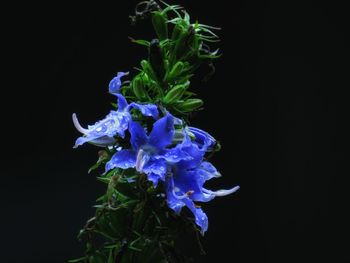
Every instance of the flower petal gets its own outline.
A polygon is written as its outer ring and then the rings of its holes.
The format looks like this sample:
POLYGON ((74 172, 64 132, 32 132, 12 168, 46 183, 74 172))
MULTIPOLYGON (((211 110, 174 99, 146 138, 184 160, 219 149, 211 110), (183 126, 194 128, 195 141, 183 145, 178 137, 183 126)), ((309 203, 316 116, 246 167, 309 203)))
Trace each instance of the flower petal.
POLYGON ((188 127, 188 129, 191 133, 195 135, 195 141, 199 146, 201 149, 202 150, 206 151, 207 149, 212 147, 215 145, 216 141, 214 137, 213 137, 208 133, 200 129, 193 127, 188 127))
POLYGON ((106 167, 106 172, 114 168, 119 168, 126 169, 135 167, 136 163, 136 154, 134 151, 128 150, 122 150, 120 151, 115 153, 109 162, 107 162, 106 167))
POLYGON ((149 144, 159 149, 162 149, 171 144, 173 136, 174 136, 174 117, 168 113, 168 114, 154 123, 152 131, 150 134, 149 139, 149 144))
POLYGON ((74 144, 73 148, 76 148, 86 143, 87 142, 91 141, 92 140, 96 138, 87 137, 83 136, 81 137, 79 137, 75 142, 75 146, 74 144))
POLYGON ((114 137, 105 136, 101 137, 100 138, 97 134, 95 137, 96 138, 89 136, 91 137, 80 137, 77 139, 73 148, 76 148, 81 145, 87 142, 88 142, 96 146, 103 147, 111 146, 114 145, 115 141, 114 137))
POLYGON ((131 135, 131 143, 134 149, 137 150, 147 143, 148 139, 145 129, 137 122, 131 121, 129 130, 131 135))
POLYGON ((203 187, 203 182, 200 177, 198 173, 199 171, 198 169, 192 170, 185 170, 177 169, 176 173, 174 175, 174 184, 177 189, 179 189, 179 194, 191 193, 188 197, 194 201, 207 202, 211 200, 216 197, 210 193, 207 193, 202 191, 203 187))
POLYGON ((77 130, 83 134, 89 133, 87 132, 89 131, 81 126, 77 117, 76 113, 73 113, 72 116, 73 123, 77 130))
POLYGON ((208 227, 208 218, 201 208, 197 208, 193 202, 193 201, 187 198, 183 200, 183 201, 190 210, 191 210, 195 217, 195 221, 197 225, 201 228, 201 232, 203 236, 206 231, 207 231, 208 227))
POLYGON ((185 206, 185 204, 182 200, 175 197, 173 193, 174 186, 174 182, 172 177, 169 177, 165 184, 166 186, 167 203, 170 209, 171 208, 175 213, 179 214, 180 213, 183 206, 185 206))
POLYGON ((240 189, 240 187, 238 186, 236 186, 232 188, 227 190, 221 189, 222 190, 213 191, 205 189, 203 189, 203 192, 216 196, 222 197, 223 196, 229 195, 233 193, 234 193, 240 189))
POLYGON ((180 161, 178 166, 182 168, 183 169, 194 169, 198 167, 202 162, 205 152, 199 149, 198 145, 192 142, 188 135, 186 133, 185 136, 184 140, 180 146, 181 150, 185 152, 190 156, 193 158, 190 158, 192 159, 180 161))
POLYGON ((200 167, 208 172, 212 174, 218 174, 218 172, 216 168, 209 162, 208 162, 205 161, 201 163, 200 167))
POLYGON ((120 88, 122 85, 121 78, 129 73, 122 72, 118 72, 117 76, 112 79, 109 84, 109 92, 112 94, 116 94, 120 92, 120 88))
POLYGON ((159 176, 157 174, 151 173, 147 175, 149 181, 151 181, 153 183, 154 187, 157 187, 159 180, 159 176))
POLYGON ((73 121, 75 126, 78 130, 84 134, 84 136, 77 139, 75 146, 75 148, 87 142, 89 142, 98 146, 110 146, 114 144, 114 136, 118 134, 118 135, 123 136, 125 131, 128 126, 128 120, 124 119, 119 113, 115 111, 111 111, 105 118, 97 122, 93 125, 89 125, 87 129, 83 128, 80 124, 77 118, 76 114, 73 114, 73 121))
POLYGON ((191 160, 193 159, 187 152, 183 151, 179 145, 171 149, 167 149, 158 154, 159 155, 154 156, 154 158, 159 159, 163 159, 170 164, 174 164, 180 161, 185 160, 191 160))
POLYGON ((138 110, 145 116, 152 117, 155 119, 157 119, 159 115, 159 113, 156 105, 150 104, 145 104, 131 103, 129 106, 129 108, 134 108, 138 110))
POLYGON ((164 160, 160 159, 155 159, 153 158, 150 160, 144 165, 143 170, 146 174, 149 174, 154 173, 152 174, 158 175, 159 179, 160 179, 163 181, 165 180, 165 176, 167 171, 167 166, 164 160))
POLYGON ((208 227, 208 219, 206 215, 201 208, 196 207, 192 200, 191 199, 187 197, 183 198, 177 198, 174 194, 174 188, 175 188, 173 179, 171 176, 166 182, 167 203, 169 207, 173 210, 178 214, 181 212, 182 207, 186 205, 192 212, 194 214, 196 223, 201 229, 202 234, 203 234, 207 231, 208 227))
POLYGON ((217 170, 211 163, 207 162, 202 162, 199 168, 198 169, 198 177, 200 178, 202 185, 208 180, 212 179, 213 178, 220 177, 221 175, 217 170))
POLYGON ((113 94, 116 95, 118 98, 118 112, 126 111, 124 110, 127 109, 128 105, 128 104, 125 98, 122 94, 113 94))

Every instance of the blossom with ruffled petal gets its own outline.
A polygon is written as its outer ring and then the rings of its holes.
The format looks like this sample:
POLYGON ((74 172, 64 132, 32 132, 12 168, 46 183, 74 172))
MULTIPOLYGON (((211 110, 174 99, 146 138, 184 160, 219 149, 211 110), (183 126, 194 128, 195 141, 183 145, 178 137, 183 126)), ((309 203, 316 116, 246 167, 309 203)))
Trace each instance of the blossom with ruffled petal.
POLYGON ((195 138, 194 141, 199 147, 206 151, 207 149, 211 149, 216 143, 216 142, 215 138, 208 133, 198 128, 194 127, 188 127, 188 131, 192 134, 193 134, 195 138))
POLYGON ((159 180, 164 181, 167 170, 168 164, 176 163, 176 162, 192 158, 191 156, 177 147, 171 148, 166 148, 171 145, 174 134, 174 118, 171 114, 167 113, 164 117, 158 120, 154 123, 153 128, 149 135, 147 135, 146 130, 137 122, 131 121, 129 130, 131 135, 130 142, 132 146, 132 149, 126 149, 116 152, 111 159, 106 165, 106 171, 117 167, 123 169, 132 168, 136 168, 137 171, 147 174, 149 180, 153 182, 154 185, 157 185, 159 180))
POLYGON ((73 122, 78 131, 80 131, 84 136, 78 138, 76 141, 74 148, 75 148, 87 142, 89 142, 95 145, 103 147, 112 145, 116 142, 114 136, 118 135, 123 138, 127 129, 132 118, 130 112, 131 109, 134 108, 138 110, 145 116, 149 116, 154 118, 154 119, 158 118, 158 110, 156 105, 150 104, 140 104, 134 103, 128 104, 125 98, 120 94, 113 94, 118 97, 118 111, 112 111, 102 120, 90 126, 86 129, 81 126, 75 113, 73 115, 73 122))
POLYGON ((208 218, 201 208, 193 202, 207 202, 218 196, 224 196, 233 193, 240 188, 237 186, 231 189, 227 190, 212 191, 204 188, 204 183, 208 180, 220 176, 220 174, 212 164, 203 160, 205 151, 196 142, 192 142, 189 136, 186 133, 184 140, 180 146, 181 150, 189 154, 193 158, 189 159, 183 160, 173 164, 170 170, 171 172, 165 181, 168 206, 178 214, 184 206, 188 207, 194 215, 196 224, 200 227, 203 234, 208 230, 208 218))

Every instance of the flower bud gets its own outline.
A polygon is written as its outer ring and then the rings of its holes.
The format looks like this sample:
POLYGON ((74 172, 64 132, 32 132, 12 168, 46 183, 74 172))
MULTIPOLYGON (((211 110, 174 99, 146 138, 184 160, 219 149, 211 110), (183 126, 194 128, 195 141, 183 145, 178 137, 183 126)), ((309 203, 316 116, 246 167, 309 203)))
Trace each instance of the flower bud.
POLYGON ((180 99, 185 91, 188 87, 190 83, 188 80, 185 84, 183 84, 177 85, 170 90, 166 95, 163 100, 164 103, 169 104, 175 102, 180 99))
POLYGON ((166 80, 169 82, 173 81, 173 80, 181 74, 183 70, 185 65, 184 64, 182 61, 178 61, 173 67, 166 77, 166 80))
POLYGON ((202 100, 200 99, 189 99, 179 105, 179 109, 185 112, 189 112, 199 108, 204 104, 202 100))

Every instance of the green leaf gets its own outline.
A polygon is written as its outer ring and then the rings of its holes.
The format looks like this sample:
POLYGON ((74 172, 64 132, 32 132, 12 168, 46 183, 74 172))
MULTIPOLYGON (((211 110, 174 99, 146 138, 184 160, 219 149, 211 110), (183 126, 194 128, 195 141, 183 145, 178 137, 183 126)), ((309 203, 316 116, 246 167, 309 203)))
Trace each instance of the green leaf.
POLYGON ((113 250, 111 249, 109 253, 108 262, 109 263, 115 263, 114 260, 113 250))
POLYGON ((202 31, 208 33, 212 36, 216 38, 218 38, 218 36, 212 31, 208 29, 201 27, 200 26, 199 31, 202 31))
POLYGON ((69 260, 67 261, 70 263, 74 263, 81 262, 87 259, 86 258, 85 256, 80 258, 69 260))
POLYGON ((120 207, 127 208, 132 207, 140 201, 137 200, 131 200, 127 201, 121 204, 120 207))
POLYGON ((104 195, 101 196, 96 199, 97 202, 102 202, 106 201, 107 197, 104 195))
POLYGON ((190 16, 188 12, 184 11, 184 21, 189 24, 190 22, 190 16))
POLYGON ((219 55, 206 54, 204 55, 199 55, 199 58, 204 59, 216 59, 221 57, 222 55, 221 54, 219 55))
POLYGON ((142 239, 141 235, 140 237, 131 242, 129 246, 129 249, 134 250, 140 252, 142 252, 142 249, 137 247, 136 248, 136 244, 142 239))
POLYGON ((112 250, 113 249, 120 249, 121 246, 119 242, 118 243, 110 245, 106 245, 105 248, 112 250))
POLYGON ((89 174, 93 171, 99 168, 101 164, 101 162, 97 162, 97 163, 90 167, 88 171, 89 174))
POLYGON ((199 26, 203 28, 207 28, 217 30, 221 30, 221 28, 220 27, 216 27, 203 24, 197 23, 199 26))
POLYGON ((157 227, 161 226, 161 224, 162 226, 161 221, 158 215, 153 211, 152 212, 152 213, 154 217, 159 225, 160 226, 155 226, 157 227))
POLYGON ((181 18, 181 16, 179 12, 176 10, 181 10, 182 8, 181 6, 177 5, 170 5, 165 2, 161 0, 159 1, 164 4, 166 7, 162 12, 166 13, 170 11, 173 11, 177 16, 181 18))
POLYGON ((98 152, 99 158, 96 164, 95 164, 91 167, 90 168, 88 172, 89 173, 90 173, 94 170, 95 170, 100 167, 101 164, 105 161, 109 159, 109 155, 107 151, 103 150, 102 150, 98 152))
POLYGON ((132 41, 131 42, 144 46, 148 47, 150 46, 150 42, 145 40, 136 40, 130 37, 128 38, 132 41))
POLYGON ((102 177, 97 177, 97 181, 98 180, 106 184, 109 184, 111 179, 110 178, 102 177))

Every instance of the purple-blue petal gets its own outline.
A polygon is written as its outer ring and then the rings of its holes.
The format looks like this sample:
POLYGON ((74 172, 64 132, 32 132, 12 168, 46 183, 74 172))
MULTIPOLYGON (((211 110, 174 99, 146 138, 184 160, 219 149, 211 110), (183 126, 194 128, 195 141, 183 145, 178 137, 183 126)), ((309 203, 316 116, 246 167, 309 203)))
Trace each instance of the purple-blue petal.
POLYGON ((202 187, 198 185, 196 170, 183 170, 177 169, 175 174, 173 175, 174 177, 174 183, 177 188, 181 190, 182 193, 185 193, 191 191, 199 192, 201 188, 202 187))
POLYGON ((89 136, 81 136, 83 137, 79 137, 75 142, 75 144, 73 148, 77 148, 77 147, 82 145, 86 143, 87 142, 89 142, 97 138, 98 136, 93 137, 89 136))
POLYGON ((184 203, 182 200, 175 197, 173 192, 174 186, 173 178, 169 178, 166 182, 165 184, 166 186, 166 191, 167 201, 168 207, 172 209, 175 213, 180 214, 182 207, 186 205, 184 203))
MULTIPOLYGON (((115 142, 115 138, 114 137, 104 136, 102 137, 100 137, 89 141, 89 143, 90 143, 96 146, 103 147, 113 146, 115 142)), ((79 140, 78 138, 77 142, 79 140)))
POLYGON ((158 176, 160 180, 164 181, 167 170, 167 166, 165 161, 161 159, 156 159, 152 158, 145 164, 143 168, 143 172, 147 174, 154 174, 158 176))
POLYGON ((115 94, 118 98, 118 111, 120 112, 125 110, 126 108, 127 110, 128 104, 124 96, 120 94, 115 94))
POLYGON ((214 174, 218 173, 217 169, 209 162, 208 162, 205 161, 201 163, 200 167, 205 170, 212 174, 214 174))
POLYGON ((198 167, 201 163, 203 159, 205 152, 199 149, 198 145, 192 142, 191 141, 187 135, 186 135, 183 142, 179 147, 180 147, 182 151, 186 152, 190 157, 191 155, 191 159, 187 160, 183 160, 179 162, 178 166, 182 168, 183 169, 194 169, 198 167))
POLYGON ((77 147, 87 142, 89 142, 98 146, 110 146, 114 144, 114 136, 118 135, 123 137, 125 131, 128 127, 128 124, 130 117, 124 114, 120 114, 119 112, 115 111, 111 111, 105 118, 97 122, 93 125, 89 125, 87 129, 83 128, 80 124, 75 114, 73 114, 73 120, 74 124, 78 130, 85 135, 79 138, 78 138, 74 147, 77 147))
POLYGON ((201 229, 202 234, 203 234, 207 231, 208 227, 208 218, 201 208, 196 207, 192 200, 185 198, 183 201, 190 210, 191 210, 195 217, 195 221, 196 223, 201 229))
POLYGON ((159 179, 159 175, 152 173, 151 173, 147 175, 149 181, 151 181, 153 183, 154 187, 157 187, 160 177, 159 179))
POLYGON ((166 186, 167 202, 168 206, 178 214, 181 212, 182 207, 186 206, 190 209, 193 214, 195 218, 196 225, 197 224, 201 229, 202 234, 203 234, 207 231, 208 227, 208 220, 207 216, 203 211, 201 208, 195 206, 194 202, 189 197, 181 198, 175 196, 174 193, 174 186, 175 188, 174 182, 172 177, 170 177, 166 182, 166 186))
POLYGON ((183 160, 191 160, 193 159, 187 152, 183 151, 179 145, 171 149, 166 149, 154 157, 157 159, 163 159, 170 164, 174 164, 183 160))
POLYGON ((206 151, 207 149, 211 148, 215 145, 216 141, 214 137, 213 137, 208 133, 200 129, 193 127, 188 127, 189 131, 195 135, 195 141, 199 146, 201 149, 202 150, 206 151))
POLYGON ((189 170, 185 170, 177 169, 176 173, 174 175, 174 183, 178 190, 179 189, 181 194, 191 192, 191 195, 189 195, 189 198, 195 201, 206 202, 212 200, 215 196, 205 193, 202 191, 204 182, 200 176, 199 171, 199 169, 189 170))
POLYGON ((155 122, 153 126, 152 132, 150 133, 149 140, 149 144, 154 147, 158 149, 162 149, 171 144, 174 134, 174 118, 172 115, 168 114, 167 115, 155 122))
POLYGON ((202 162, 200 166, 197 170, 198 170, 198 175, 200 179, 199 179, 203 185, 206 181, 219 176, 220 175, 216 168, 210 163, 208 162, 202 162))
POLYGON ((147 144, 148 138, 145 129, 137 122, 131 121, 129 129, 131 136, 131 143, 134 149, 136 150, 140 148, 144 145, 147 144))
POLYGON ((117 152, 114 154, 109 162, 107 162, 106 167, 106 172, 114 168, 119 168, 126 169, 135 167, 136 163, 136 154, 134 151, 130 150, 122 150, 118 152, 117 152))
POLYGON ((116 94, 120 92, 120 89, 122 85, 121 78, 126 75, 128 74, 123 72, 118 72, 117 76, 112 79, 109 84, 109 92, 112 94, 116 94))
POLYGON ((129 105, 129 108, 134 108, 138 110, 145 116, 152 117, 155 119, 157 119, 159 116, 159 114, 157 106, 152 104, 142 104, 134 103, 134 102, 129 105))
POLYGON ((195 201, 206 202, 210 201, 211 200, 216 197, 214 195, 203 192, 203 185, 205 181, 201 175, 201 170, 199 169, 187 170, 180 169, 178 168, 173 176, 174 176, 174 184, 180 192, 180 194, 191 192, 191 195, 189 195, 189 198, 195 201))

